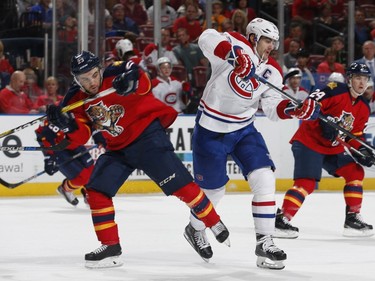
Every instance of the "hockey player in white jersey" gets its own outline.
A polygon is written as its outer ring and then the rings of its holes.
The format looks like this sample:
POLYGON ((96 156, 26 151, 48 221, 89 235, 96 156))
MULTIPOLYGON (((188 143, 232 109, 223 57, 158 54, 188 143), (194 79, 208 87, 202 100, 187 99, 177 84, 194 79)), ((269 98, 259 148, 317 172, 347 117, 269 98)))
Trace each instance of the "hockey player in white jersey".
POLYGON ((156 98, 160 100, 166 104, 174 108, 178 113, 182 113, 186 106, 186 102, 188 98, 190 88, 190 84, 185 81, 178 81, 176 77, 171 76, 172 70, 172 64, 170 59, 166 57, 162 57, 157 60, 156 66, 157 64, 158 73, 157 77, 152 80, 152 92, 156 98))
MULTIPOLYGON (((295 117, 301 119, 316 119, 319 112, 319 106, 314 100, 307 98, 300 107, 294 106, 290 101, 286 100, 276 91, 270 88, 253 77, 254 73, 270 82, 281 89, 283 80, 281 68, 269 55, 271 51, 278 48, 279 42, 279 33, 277 28, 273 23, 257 17, 249 23, 246 30, 246 38, 238 33, 220 33, 212 29, 205 30, 199 38, 198 43, 204 54, 209 59, 212 69, 212 73, 203 93, 198 110, 192 141, 194 174, 195 180, 203 189, 215 206, 225 194, 225 185, 229 179, 226 170, 226 162, 229 155, 240 168, 254 195, 252 201, 252 212, 255 226, 257 266, 262 268, 279 269, 284 268, 285 253, 275 245, 272 239, 275 222, 275 177, 273 171, 275 167, 263 138, 254 126, 254 118, 260 99, 262 103, 262 108, 267 117, 274 121, 295 117)), ((190 222, 185 229, 184 236, 203 259, 207 262, 213 255, 212 249, 205 233, 205 225, 191 214, 190 222)))

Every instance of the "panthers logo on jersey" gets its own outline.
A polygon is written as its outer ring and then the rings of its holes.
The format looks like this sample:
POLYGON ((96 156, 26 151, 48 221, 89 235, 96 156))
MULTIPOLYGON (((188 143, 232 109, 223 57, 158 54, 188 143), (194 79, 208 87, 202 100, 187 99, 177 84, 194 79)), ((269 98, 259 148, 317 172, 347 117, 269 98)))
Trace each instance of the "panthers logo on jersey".
POLYGON ((260 84, 259 83, 255 78, 250 78, 250 79, 246 81, 237 76, 232 70, 229 74, 228 77, 228 82, 231 88, 235 93, 236 94, 242 98, 247 99, 252 99, 253 97, 253 92, 257 89, 258 89, 260 84))
POLYGON ((101 101, 96 104, 90 105, 86 111, 93 123, 93 128, 96 130, 106 131, 113 136, 117 136, 121 134, 124 130, 122 126, 117 125, 118 120, 124 115, 125 111, 122 105, 111 105, 108 107, 101 101))

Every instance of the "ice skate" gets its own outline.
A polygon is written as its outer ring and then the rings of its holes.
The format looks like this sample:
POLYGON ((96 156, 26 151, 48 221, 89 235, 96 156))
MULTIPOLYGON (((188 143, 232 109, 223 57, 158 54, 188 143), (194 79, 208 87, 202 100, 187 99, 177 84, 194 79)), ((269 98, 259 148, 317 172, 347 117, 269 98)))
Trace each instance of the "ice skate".
POLYGON ((88 268, 103 268, 118 267, 123 265, 123 263, 120 258, 120 256, 122 253, 120 244, 117 244, 113 245, 103 245, 98 248, 92 252, 89 253, 85 255, 85 259, 86 263, 85 266, 88 268))
POLYGON ((218 223, 211 227, 210 228, 214 235, 216 239, 219 243, 223 243, 230 247, 229 232, 225 225, 221 222, 223 221, 219 221, 218 223))
POLYGON ((265 235, 257 234, 257 244, 255 252, 257 256, 257 266, 261 268, 272 269, 282 270, 285 266, 283 262, 287 257, 283 250, 279 249, 274 243, 270 235, 265 235))
POLYGON ((79 202, 79 201, 73 193, 72 191, 66 191, 63 186, 64 185, 64 181, 57 189, 57 192, 63 196, 66 200, 69 203, 74 206, 76 206, 79 202))
POLYGON ((373 228, 373 226, 368 224, 364 222, 360 214, 358 213, 353 213, 347 212, 345 221, 344 225, 344 229, 343 236, 350 237, 369 237, 374 235, 373 228))
POLYGON ((291 225, 287 217, 285 217, 280 209, 278 209, 277 212, 275 222, 275 232, 273 235, 274 238, 280 238, 293 239, 297 238, 299 234, 299 230, 298 228, 291 225))
POLYGON ((213 253, 209 242, 206 235, 205 230, 201 230, 199 231, 194 229, 193 227, 190 223, 185 227, 184 236, 185 238, 190 244, 194 249, 201 257, 205 262, 209 262, 209 259, 212 257, 213 253))

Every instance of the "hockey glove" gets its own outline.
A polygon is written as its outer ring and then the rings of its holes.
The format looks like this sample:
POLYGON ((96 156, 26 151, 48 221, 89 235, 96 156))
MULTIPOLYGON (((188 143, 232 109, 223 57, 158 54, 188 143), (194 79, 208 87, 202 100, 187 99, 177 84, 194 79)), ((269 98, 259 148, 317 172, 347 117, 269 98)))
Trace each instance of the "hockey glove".
POLYGON ((93 133, 92 137, 95 143, 96 144, 104 148, 106 148, 107 145, 106 140, 101 132, 97 131, 93 133))
POLYGON ((47 174, 51 176, 57 172, 58 172, 58 169, 56 161, 56 157, 53 155, 49 155, 45 156, 44 160, 45 166, 44 164, 44 169, 47 174))
MULTIPOLYGON (((322 131, 322 136, 332 142, 335 140, 339 133, 339 131, 335 128, 322 120, 319 120, 322 131)), ((327 115, 326 118, 330 121, 334 123, 336 123, 334 117, 327 115)))
POLYGON ((116 76, 112 82, 112 86, 116 89, 117 93, 121 95, 126 96, 134 92, 135 92, 138 87, 139 79, 139 69, 137 65, 135 63, 131 62, 127 62, 125 72, 116 76))
POLYGON ((77 123, 75 122, 73 114, 69 112, 63 113, 60 106, 53 105, 49 105, 46 112, 48 121, 59 128, 65 133, 70 133, 78 129, 77 123))
POLYGON ((314 120, 318 118, 320 110, 320 104, 314 100, 310 98, 306 98, 302 103, 297 106, 295 105, 291 102, 289 102, 285 109, 285 113, 290 116, 292 116, 302 120, 314 120))
POLYGON ((233 51, 230 52, 228 62, 233 65, 235 74, 244 80, 247 80, 251 78, 255 73, 255 68, 253 63, 249 55, 245 53, 243 49, 241 47, 237 46, 233 46, 233 51))
POLYGON ((357 162, 362 165, 368 167, 370 167, 375 164, 375 156, 372 151, 364 146, 360 146, 358 149, 358 150, 362 155, 357 154, 353 153, 353 155, 357 162))

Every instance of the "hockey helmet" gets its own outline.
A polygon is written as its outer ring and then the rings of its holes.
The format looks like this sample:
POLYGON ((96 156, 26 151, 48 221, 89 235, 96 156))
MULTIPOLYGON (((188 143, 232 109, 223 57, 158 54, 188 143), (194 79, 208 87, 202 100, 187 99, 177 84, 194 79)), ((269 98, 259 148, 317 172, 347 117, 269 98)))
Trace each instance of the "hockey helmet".
POLYGON ((81 74, 85 73, 96 67, 100 67, 100 60, 97 56, 92 53, 88 51, 82 51, 82 52, 72 57, 71 62, 71 73, 73 76, 77 76, 81 74))
POLYGON ((349 80, 352 76, 353 75, 359 75, 366 76, 370 78, 371 77, 371 73, 369 69, 366 64, 354 62, 347 68, 346 75, 349 80))
POLYGON ((343 75, 341 73, 337 72, 332 72, 328 78, 328 81, 331 82, 336 82, 345 83, 345 79, 343 75))
POLYGON ((166 63, 170 63, 168 64, 172 65, 171 60, 167 57, 160 57, 157 61, 156 66, 157 64, 158 69, 160 69, 160 65, 166 63))
POLYGON ((278 49, 279 45, 279 31, 275 24, 271 22, 261 18, 255 18, 247 25, 246 30, 246 35, 248 39, 250 34, 255 34, 255 40, 257 43, 262 36, 263 36, 271 39, 275 41, 275 49, 278 49))
POLYGON ((133 43, 128 39, 122 39, 118 41, 115 46, 116 49, 119 57, 122 58, 123 58, 124 54, 130 51, 133 51, 133 43))

